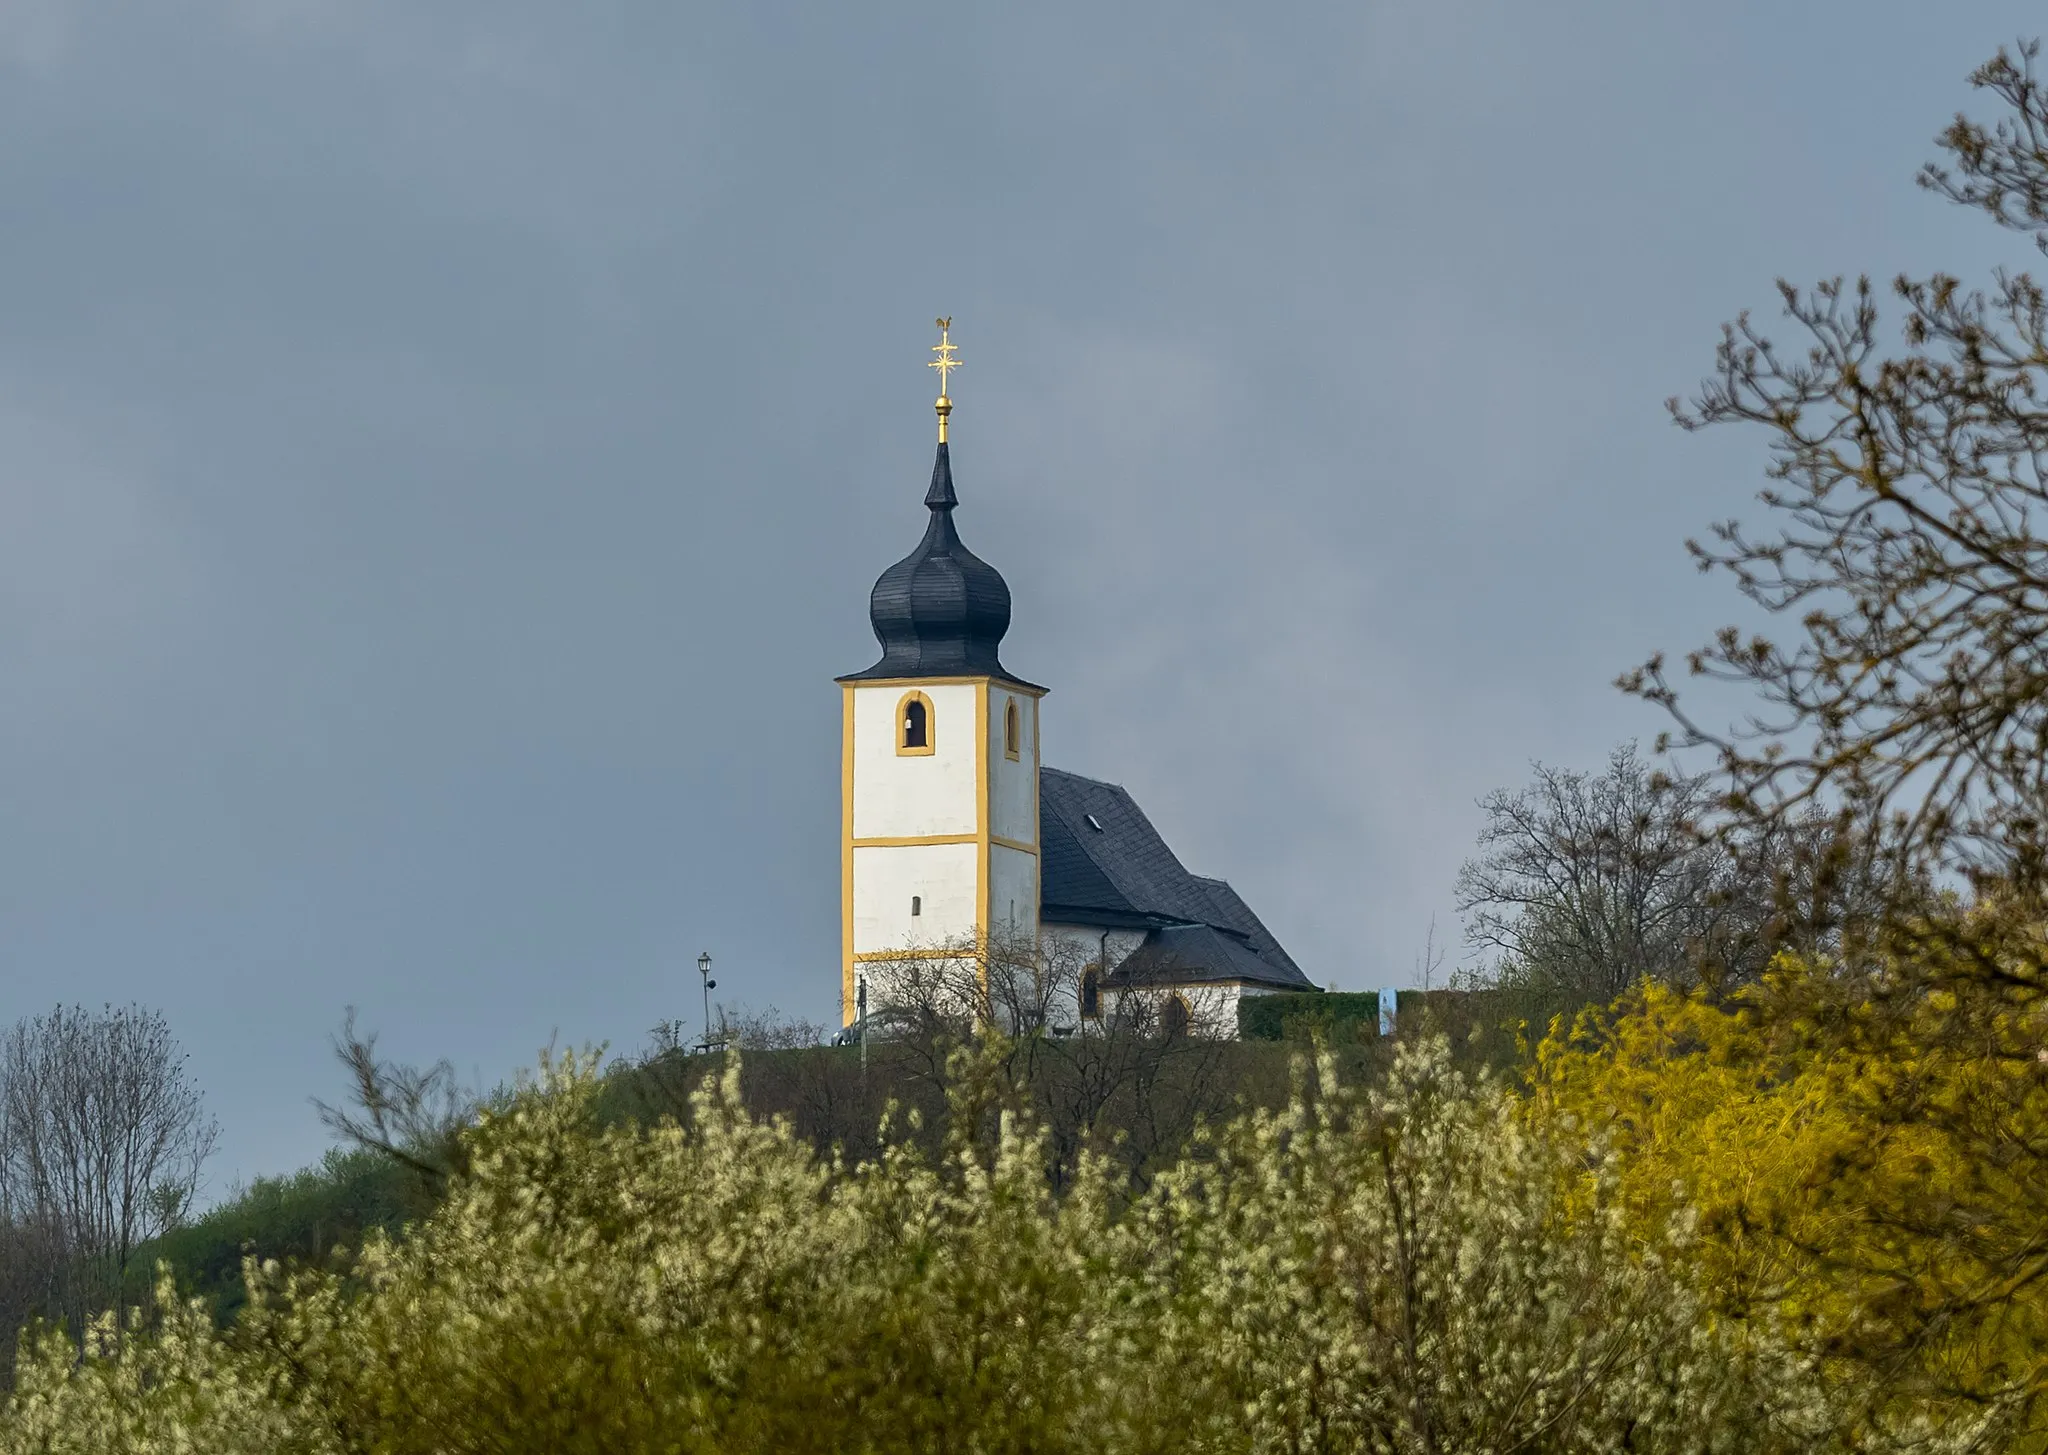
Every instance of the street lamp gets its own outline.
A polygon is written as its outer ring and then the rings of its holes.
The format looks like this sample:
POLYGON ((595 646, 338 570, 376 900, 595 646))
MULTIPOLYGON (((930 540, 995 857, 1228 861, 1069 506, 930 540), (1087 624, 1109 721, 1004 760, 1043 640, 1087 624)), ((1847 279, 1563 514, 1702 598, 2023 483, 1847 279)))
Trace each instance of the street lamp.
POLYGON ((716 981, 710 977, 712 958, 706 950, 697 957, 697 964, 703 983, 704 1007, 704 1030, 703 1045, 707 1051, 712 1047, 712 1031, 709 1012, 709 991, 716 986, 716 981))
POLYGON ((857 1023, 860 1033, 861 1071, 864 1087, 866 1079, 868 1060, 867 987, 865 974, 857 978, 857 1023))

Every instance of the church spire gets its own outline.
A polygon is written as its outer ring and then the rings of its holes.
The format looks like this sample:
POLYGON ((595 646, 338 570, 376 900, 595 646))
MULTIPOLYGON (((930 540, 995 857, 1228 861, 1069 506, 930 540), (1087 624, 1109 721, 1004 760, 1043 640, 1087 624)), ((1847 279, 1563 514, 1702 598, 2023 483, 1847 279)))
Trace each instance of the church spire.
POLYGON ((949 511, 957 507, 958 501, 954 488, 950 466, 949 446, 942 438, 938 445, 930 485, 924 502, 932 511, 949 511))
POLYGON ((953 404, 947 392, 947 375, 960 365, 950 338, 950 318, 939 318, 941 343, 931 349, 937 357, 929 366, 941 372, 941 391, 936 401, 939 428, 936 455, 925 501, 929 514, 924 537, 913 552, 883 573, 870 595, 870 622, 883 651, 882 659, 866 671, 838 679, 843 682, 947 676, 990 676, 1028 686, 1005 670, 997 653, 1011 618, 1011 595, 999 571, 970 552, 960 539, 953 517, 959 502, 954 488, 946 426, 953 404))
MULTIPOLYGON (((931 348, 938 357, 927 366, 939 371, 941 383, 939 395, 935 403, 938 420, 937 438, 942 450, 941 464, 943 465, 943 447, 947 444, 948 420, 953 406, 948 393, 948 375, 951 370, 961 366, 955 356, 958 348, 950 343, 950 316, 938 318, 935 322, 941 333, 941 343, 931 348)), ((935 478, 934 491, 938 487, 935 478)))

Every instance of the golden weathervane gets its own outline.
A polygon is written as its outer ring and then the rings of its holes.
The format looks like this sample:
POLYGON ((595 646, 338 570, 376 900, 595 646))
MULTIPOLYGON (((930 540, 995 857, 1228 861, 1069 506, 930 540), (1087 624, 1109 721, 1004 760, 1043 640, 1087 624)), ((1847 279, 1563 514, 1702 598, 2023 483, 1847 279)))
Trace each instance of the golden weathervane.
POLYGON ((942 445, 947 439, 947 420, 953 406, 946 389, 950 371, 961 366, 955 355, 958 347, 951 344, 949 335, 951 320, 949 316, 936 319, 936 325, 941 333, 941 343, 931 349, 938 357, 927 366, 939 370, 941 382, 940 392, 935 404, 938 420, 938 440, 942 445))

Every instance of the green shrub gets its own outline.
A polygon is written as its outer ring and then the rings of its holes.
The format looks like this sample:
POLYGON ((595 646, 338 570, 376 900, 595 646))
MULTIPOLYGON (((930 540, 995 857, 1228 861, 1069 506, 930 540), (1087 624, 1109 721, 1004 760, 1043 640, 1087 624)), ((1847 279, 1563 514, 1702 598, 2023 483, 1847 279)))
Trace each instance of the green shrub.
POLYGON ((1377 1026, 1380 996, 1375 992, 1327 992, 1313 995, 1279 993, 1241 998, 1238 1008, 1239 1034, 1246 1039, 1262 1040, 1305 1039, 1316 1031, 1331 1039, 1350 1039, 1355 1025, 1377 1026))
POLYGON ((193 1223, 168 1233, 138 1254, 135 1266, 146 1270, 161 1262, 169 1265, 180 1288, 208 1300, 218 1318, 230 1320, 247 1299, 242 1276, 243 1259, 323 1265, 340 1249, 353 1256, 373 1229, 392 1232, 431 1211, 431 1200, 415 1175, 389 1158, 371 1151, 330 1151, 319 1165, 281 1178, 261 1178, 193 1223))

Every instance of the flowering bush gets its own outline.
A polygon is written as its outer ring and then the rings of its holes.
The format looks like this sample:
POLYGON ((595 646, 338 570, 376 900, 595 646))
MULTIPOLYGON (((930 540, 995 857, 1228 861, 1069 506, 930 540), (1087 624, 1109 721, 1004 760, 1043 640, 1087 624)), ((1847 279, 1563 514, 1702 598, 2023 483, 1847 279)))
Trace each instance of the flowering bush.
POLYGON ((2002 1431, 2000 1449, 2048 1449, 2048 1257, 2042 1247, 2048 1176, 2048 1032, 2038 1003, 1961 980, 1885 1000, 1858 994, 1825 970, 1783 956, 1761 986, 1722 1004, 1649 985, 1540 1046, 1528 1110, 1533 1122, 1567 1129, 1601 1151, 1589 1175, 1641 1231, 1682 1212, 1697 1223, 1693 1282, 1726 1317, 1780 1320, 1799 1346, 1826 1360, 1836 1381, 1864 1386, 1876 1400, 1875 1417, 1897 1425, 1922 1419, 2002 1431))
POLYGON ((1690 1239, 1684 1216, 1644 1234, 1606 1179, 1585 1180, 1586 1150, 1518 1114, 1515 1097, 1457 1074, 1438 1041, 1405 1050, 1381 1090, 1339 1086, 1331 1062, 1302 1066, 1290 1105, 1217 1128, 1143 1194, 1093 1160, 1053 1198, 1039 1135, 993 1104, 932 1159, 899 1140, 860 1166, 821 1160, 782 1125, 748 1117, 734 1070, 700 1090, 688 1125, 596 1129, 594 1062, 566 1057, 471 1133, 469 1167, 434 1214, 399 1238, 374 1237, 348 1274, 250 1268, 251 1302, 227 1331, 161 1285, 153 1317, 95 1331, 82 1359, 58 1336, 29 1348, 0 1435, 0 1452, 327 1452, 1061 1451, 1753 1451, 1867 1448, 1818 1373, 1762 1323, 1717 1318, 1689 1285, 1690 1239))

